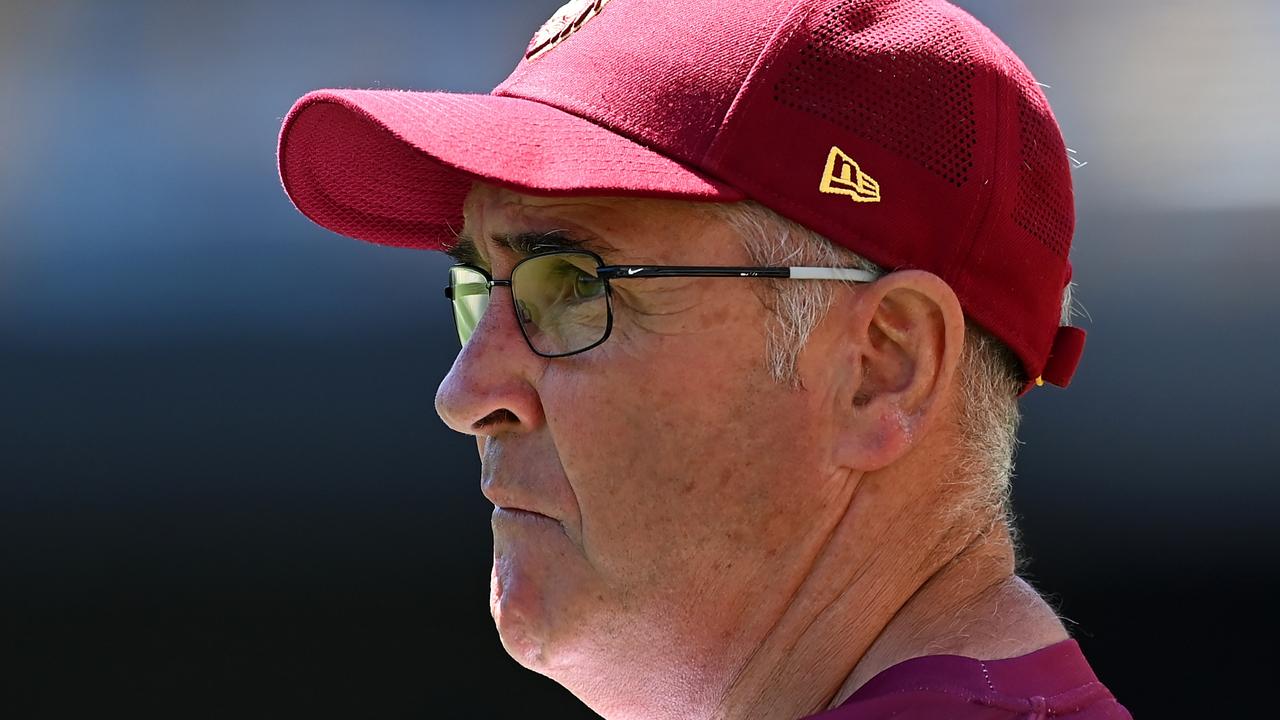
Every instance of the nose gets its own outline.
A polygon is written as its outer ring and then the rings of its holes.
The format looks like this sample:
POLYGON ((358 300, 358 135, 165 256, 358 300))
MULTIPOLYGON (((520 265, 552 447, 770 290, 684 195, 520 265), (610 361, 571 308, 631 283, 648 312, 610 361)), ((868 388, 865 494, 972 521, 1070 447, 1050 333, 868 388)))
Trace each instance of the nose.
POLYGON ((467 343, 462 349, 438 389, 435 400, 437 413, 447 425, 458 432, 479 436, 490 436, 505 432, 528 432, 539 428, 544 420, 540 399, 533 384, 548 362, 531 351, 518 328, 509 287, 493 287, 488 307, 467 343))

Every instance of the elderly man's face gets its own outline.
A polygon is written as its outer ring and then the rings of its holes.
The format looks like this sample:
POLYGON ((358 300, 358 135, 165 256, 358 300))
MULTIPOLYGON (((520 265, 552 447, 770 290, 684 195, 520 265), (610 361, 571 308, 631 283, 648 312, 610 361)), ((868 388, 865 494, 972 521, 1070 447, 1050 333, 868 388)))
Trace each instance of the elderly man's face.
MULTIPOLYGON (((613 282, 614 327, 606 343, 578 355, 548 360, 531 353, 516 323, 508 287, 495 287, 488 311, 438 391, 438 412, 453 429, 478 436, 484 494, 495 504, 491 609, 505 647, 521 663, 558 680, 586 699, 604 687, 645 686, 647 669, 668 678, 684 674, 694 686, 741 663, 734 638, 758 633, 795 590, 814 555, 849 500, 848 477, 830 462, 836 374, 824 368, 838 363, 802 361, 803 390, 773 382, 765 368, 765 342, 771 318, 763 279, 624 279, 613 282)), ((481 186, 466 204, 466 229, 493 278, 506 279, 522 256, 494 239, 526 233, 560 232, 599 253, 610 264, 750 265, 740 241, 723 222, 688 204, 642 199, 540 198, 481 186)))

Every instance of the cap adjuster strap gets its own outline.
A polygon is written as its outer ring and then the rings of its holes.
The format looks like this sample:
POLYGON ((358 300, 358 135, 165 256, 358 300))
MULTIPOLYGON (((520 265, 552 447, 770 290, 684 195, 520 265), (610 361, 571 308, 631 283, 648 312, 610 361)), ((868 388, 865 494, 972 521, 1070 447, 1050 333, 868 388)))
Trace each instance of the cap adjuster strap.
POLYGON ((1079 363, 1085 344, 1086 332, 1078 327, 1062 326, 1057 329, 1046 364, 1040 376, 1035 381, 1036 386, 1042 386, 1046 381, 1063 388, 1068 386, 1079 363))

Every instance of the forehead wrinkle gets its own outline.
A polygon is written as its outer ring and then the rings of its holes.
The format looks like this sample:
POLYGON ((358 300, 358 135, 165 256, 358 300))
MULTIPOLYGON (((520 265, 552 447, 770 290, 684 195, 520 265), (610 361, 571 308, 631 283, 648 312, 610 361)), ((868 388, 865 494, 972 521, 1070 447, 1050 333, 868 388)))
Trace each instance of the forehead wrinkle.
POLYGON ((457 234, 455 242, 444 250, 458 262, 475 264, 487 258, 486 246, 491 245, 500 250, 523 256, 549 251, 563 251, 585 248, 599 255, 616 249, 593 234, 577 232, 562 228, 543 231, 501 232, 489 233, 481 243, 477 243, 473 234, 465 229, 457 234))
MULTIPOLYGON (((718 219, 703 208, 701 203, 657 198, 531 195, 477 181, 464 202, 464 233, 476 241, 481 256, 488 250, 526 255, 532 246, 563 247, 559 242, 529 243, 524 235, 553 235, 558 231, 583 241, 573 246, 595 251, 612 264, 707 264, 702 262, 686 262, 677 248, 683 247, 689 234, 699 234, 708 220, 718 219), (635 243, 605 241, 614 234, 603 231, 615 226, 628 228, 628 232, 638 232, 635 243), (488 232, 493 225, 503 226, 500 232, 488 232)), ((617 239, 631 240, 629 235, 617 239)))
POLYGON ((592 227, 600 222, 596 217, 563 217, 564 211, 568 209, 611 210, 607 205, 567 201, 549 204, 534 204, 523 202, 524 196, 514 194, 492 195, 493 205, 485 205, 477 202, 466 216, 472 226, 497 226, 502 229, 472 228, 464 221, 464 234, 479 245, 482 252, 487 249, 527 256, 536 252, 582 249, 601 255, 618 252, 617 248, 592 227))

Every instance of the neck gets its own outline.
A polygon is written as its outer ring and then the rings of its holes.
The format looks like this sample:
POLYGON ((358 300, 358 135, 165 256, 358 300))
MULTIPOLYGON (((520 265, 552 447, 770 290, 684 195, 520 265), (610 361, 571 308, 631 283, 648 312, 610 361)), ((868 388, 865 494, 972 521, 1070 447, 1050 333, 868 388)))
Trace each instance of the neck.
POLYGON ((1002 524, 990 532, 944 530, 927 543, 918 538, 918 523, 890 523, 887 527, 915 529, 868 538, 864 527, 884 528, 883 522, 872 522, 855 506, 842 522, 787 609, 738 675, 715 716, 724 720, 749 717, 794 720, 840 704, 878 672, 912 657, 934 654, 958 654, 985 660, 1031 652, 1068 636, 1055 614, 1031 587, 1015 576, 1010 538, 1002 524))
POLYGON ((827 707, 837 707, 879 672, 913 657, 948 654, 983 659, 1009 658, 1028 653, 1069 637, 1057 615, 1032 586, 1014 574, 1013 551, 1007 529, 1002 523, 993 532, 976 537, 971 544, 935 572, 899 610, 859 660, 827 707))

